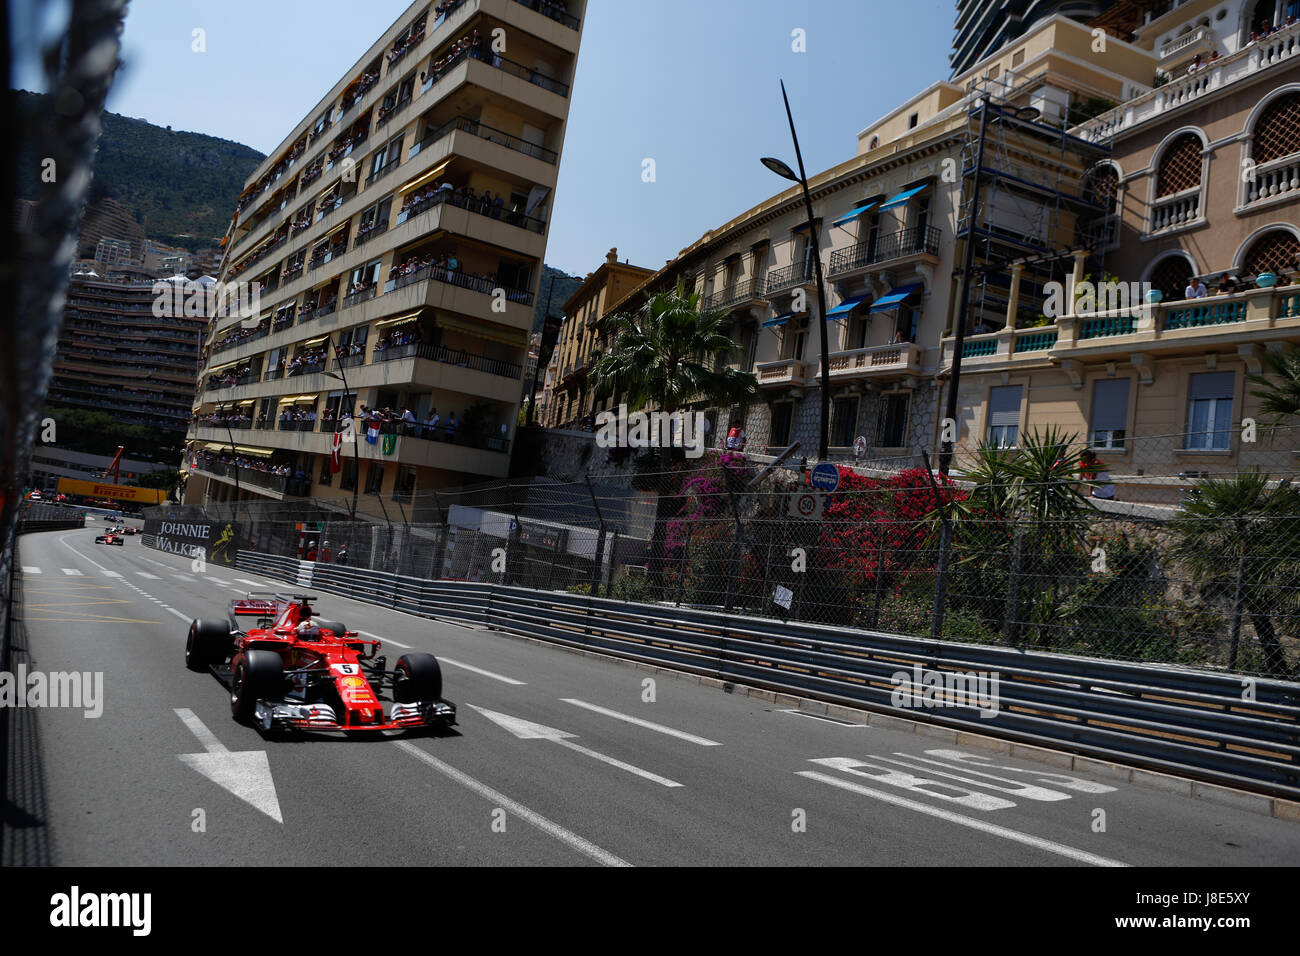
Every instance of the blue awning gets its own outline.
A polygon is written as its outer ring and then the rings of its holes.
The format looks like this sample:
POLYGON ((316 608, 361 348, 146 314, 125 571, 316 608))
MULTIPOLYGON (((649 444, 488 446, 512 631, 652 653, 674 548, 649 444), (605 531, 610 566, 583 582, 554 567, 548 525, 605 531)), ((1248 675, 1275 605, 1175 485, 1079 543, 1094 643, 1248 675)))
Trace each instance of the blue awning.
POLYGON ((896 308, 906 298, 922 288, 922 284, 918 283, 892 289, 888 294, 875 301, 870 308, 871 313, 886 311, 896 308))
POLYGON ((905 203, 911 198, 927 188, 929 184, 928 183, 905 191, 893 197, 882 204, 881 209, 888 209, 905 203))
POLYGON ((864 301, 869 298, 869 294, 862 294, 864 295, 846 299, 835 307, 827 311, 827 318, 837 318, 846 317, 859 305, 864 301))
POLYGON ((791 318, 793 318, 795 313, 791 312, 778 316, 763 323, 763 327, 773 327, 787 324, 791 318))
POLYGON ((875 201, 856 208, 843 216, 833 221, 832 225, 837 227, 842 226, 854 220, 877 205, 875 201))

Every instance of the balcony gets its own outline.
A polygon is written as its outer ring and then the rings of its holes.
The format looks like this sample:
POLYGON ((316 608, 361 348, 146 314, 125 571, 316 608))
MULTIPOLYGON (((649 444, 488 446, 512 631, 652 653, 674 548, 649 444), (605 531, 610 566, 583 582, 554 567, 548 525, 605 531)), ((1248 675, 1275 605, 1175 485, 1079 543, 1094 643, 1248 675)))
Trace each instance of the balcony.
POLYGON ((1188 61, 1198 54, 1208 54, 1213 46, 1213 31, 1206 27, 1200 27, 1163 45, 1158 52, 1162 67, 1168 68, 1178 63, 1188 61))
POLYGON ((427 265, 410 273, 387 281, 385 285, 385 293, 392 292, 427 279, 452 285, 487 295, 493 295, 495 288, 505 288, 507 301, 529 306, 533 305, 533 297, 531 292, 503 287, 496 283, 459 272, 427 265))
POLYGON ((555 9, 539 0, 514 0, 522 5, 576 31, 580 28, 581 21, 576 17, 555 9))
POLYGON ((413 343, 374 350, 370 365, 413 357, 480 371, 517 380, 522 377, 522 366, 517 363, 513 363, 462 350, 419 343, 413 343))
POLYGON ((816 281, 815 266, 810 262, 806 264, 795 264, 770 272, 767 277, 765 293, 769 298, 775 294, 779 294, 797 287, 814 285, 816 281))
POLYGON ((501 207, 487 207, 476 197, 472 198, 462 195, 458 197, 454 189, 441 189, 430 196, 399 211, 396 222, 400 225, 433 208, 443 205, 455 207, 480 216, 502 222, 540 235, 545 233, 545 221, 519 212, 508 211, 501 207))
POLYGON ((809 373, 809 365, 798 359, 786 359, 759 364, 754 368, 761 388, 801 387, 807 384, 809 373))
MULTIPOLYGON (((1114 135, 1146 122, 1159 115, 1185 106, 1207 94, 1241 82, 1255 79, 1259 73, 1300 54, 1300 23, 1282 28, 1263 40, 1250 44, 1238 52, 1207 64, 1191 75, 1183 76, 1134 98, 1069 131, 1091 142, 1105 141, 1114 135)), ((1174 59, 1184 51, 1176 49, 1174 59)))
POLYGON ((1199 186, 1157 199, 1151 206, 1150 219, 1148 230, 1150 234, 1177 228, 1200 220, 1201 187, 1199 186))
POLYGON ((359 304, 374 298, 377 293, 377 286, 372 285, 364 289, 345 295, 343 299, 343 307, 346 308, 354 305, 359 304))
POLYGON ((427 133, 422 139, 412 146, 407 162, 414 158, 422 150, 434 142, 455 131, 462 131, 553 165, 557 164, 558 156, 556 152, 518 137, 474 121, 458 117, 427 133))
POLYGON ((765 292, 767 279, 764 275, 740 281, 714 293, 706 301, 706 308, 712 310, 743 308, 766 304, 765 292))
POLYGON ((457 68, 461 63, 472 59, 482 64, 519 78, 559 96, 567 98, 569 94, 568 85, 548 77, 537 71, 495 54, 490 53, 484 57, 477 56, 472 49, 466 49, 449 60, 440 72, 428 74, 421 91, 426 93, 438 81, 457 68))
POLYGON ((197 465, 197 472, 223 479, 233 484, 237 474, 238 482, 241 487, 256 488, 281 496, 285 495, 290 476, 273 474, 254 469, 239 467, 226 462, 211 460, 200 460, 197 465))
POLYGON ((828 277, 841 278, 866 271, 871 267, 885 263, 916 258, 929 257, 937 265, 941 234, 937 227, 912 227, 879 238, 874 242, 860 242, 849 248, 832 253, 828 270, 828 277))
POLYGON ((886 378, 920 374, 923 350, 912 342, 830 353, 829 364, 832 381, 886 378))
MULTIPOLYGON (((1268 343, 1300 335, 1300 287, 1292 286, 1281 289, 1255 289, 1235 294, 1169 302, 1087 316, 1062 316, 1054 325, 966 336, 962 351, 963 364, 979 368, 1002 368, 1022 362, 1036 365, 1066 363, 1073 359, 1090 362, 1132 359, 1135 366, 1150 374, 1146 354, 1181 353, 1204 355, 1207 349, 1233 350, 1251 357, 1268 343)), ((942 364, 951 363, 955 338, 944 338, 942 364)))
POLYGON ((1249 206, 1256 203, 1265 203, 1277 199, 1283 200, 1294 199, 1300 194, 1300 152, 1254 166, 1251 177, 1244 182, 1244 205, 1249 206))

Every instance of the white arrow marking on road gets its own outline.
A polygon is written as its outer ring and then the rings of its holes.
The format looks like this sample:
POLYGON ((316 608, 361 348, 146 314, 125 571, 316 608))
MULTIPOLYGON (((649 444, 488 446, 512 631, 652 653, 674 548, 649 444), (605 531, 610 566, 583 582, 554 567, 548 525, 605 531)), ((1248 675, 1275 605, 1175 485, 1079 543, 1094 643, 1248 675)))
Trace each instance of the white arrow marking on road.
MULTIPOLYGON (((956 750, 935 749, 925 751, 929 755, 984 769, 992 769, 1033 775, 1042 782, 1052 783, 1065 789, 1086 793, 1100 794, 1113 792, 1118 788, 1070 775, 1033 768, 1022 768, 997 764, 982 756, 969 754, 956 750)), ((931 763, 939 763, 919 756, 915 760, 931 763)))
POLYGON ((577 735, 529 721, 492 711, 470 704, 469 706, 487 718, 521 739, 540 739, 552 741, 572 750, 667 787, 680 787, 682 784, 573 743, 571 739, 577 735))
POLYGON ((876 759, 931 775, 951 779, 1022 798, 1051 802, 1070 799, 1068 794, 1016 780, 949 765, 923 758, 912 758, 906 753, 896 752, 894 758, 881 756, 876 759), (943 770, 933 769, 930 765, 948 768, 943 770), (952 773, 954 769, 964 771, 959 773, 952 773))
POLYGON ((697 744, 701 746, 721 746, 719 742, 674 729, 663 725, 588 703, 579 699, 561 698, 562 701, 579 707, 635 725, 697 744))
POLYGON ((815 771, 797 771, 797 775, 829 784, 833 786, 935 817, 969 828, 1037 848, 1088 864, 1107 867, 1128 867, 1126 863, 1086 852, 1072 847, 967 816, 924 804, 907 798, 877 790, 815 771))
POLYGON ((230 752, 191 710, 178 707, 175 712, 205 748, 206 753, 178 755, 178 759, 204 776, 279 823, 284 823, 265 751, 230 752))

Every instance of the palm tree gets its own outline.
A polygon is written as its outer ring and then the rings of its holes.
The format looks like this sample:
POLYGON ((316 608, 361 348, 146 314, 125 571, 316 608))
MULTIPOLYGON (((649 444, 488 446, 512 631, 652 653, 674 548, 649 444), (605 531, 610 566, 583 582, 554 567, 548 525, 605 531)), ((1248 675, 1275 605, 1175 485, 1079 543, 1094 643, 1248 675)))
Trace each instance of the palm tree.
POLYGON ((1184 504, 1183 511, 1169 524, 1176 537, 1170 556, 1180 560, 1207 597, 1236 601, 1252 625, 1264 657, 1264 671, 1271 676, 1288 678, 1293 674, 1281 644, 1277 616, 1285 623, 1295 621, 1300 604, 1296 597, 1300 583, 1300 563, 1296 559, 1296 540, 1300 533, 1300 492, 1285 483, 1270 488, 1269 475, 1256 470, 1202 480, 1197 486, 1198 496, 1184 504))
POLYGON ((1262 387, 1251 394, 1261 400, 1261 411, 1271 418, 1274 428, 1285 419, 1300 415, 1300 346, 1293 345, 1281 351, 1265 351, 1261 361, 1276 379, 1267 374, 1247 374, 1248 380, 1262 387))
MULTIPOLYGON (((685 294, 680 283, 674 291, 653 294, 641 310, 633 314, 613 314, 607 321, 611 344, 593 364, 589 376, 590 386, 598 393, 611 393, 621 396, 635 409, 649 408, 671 414, 699 401, 728 405, 746 402, 758 394, 758 382, 754 375, 728 367, 726 358, 739 347, 723 330, 728 313, 718 310, 701 310, 699 293, 685 294)), ((661 447, 655 529, 652 537, 649 582, 658 592, 662 585, 665 527, 672 511, 668 475, 671 465, 671 448, 661 447)))

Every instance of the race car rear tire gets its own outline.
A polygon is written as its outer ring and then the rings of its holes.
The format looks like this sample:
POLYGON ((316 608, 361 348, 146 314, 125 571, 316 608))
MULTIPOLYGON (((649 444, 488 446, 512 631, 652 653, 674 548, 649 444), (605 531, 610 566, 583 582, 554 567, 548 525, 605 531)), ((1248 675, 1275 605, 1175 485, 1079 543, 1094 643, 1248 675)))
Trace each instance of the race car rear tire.
POLYGON ((441 699, 442 677, 439 663, 433 655, 425 653, 404 654, 398 661, 395 668, 396 673, 393 692, 395 700, 400 703, 411 703, 441 699))
POLYGON ((185 650, 186 665, 191 671, 204 672, 210 665, 223 662, 231 653, 231 640, 229 626, 223 621, 208 619, 194 619, 191 624, 185 650))
POLYGON ((280 656, 275 651, 255 649, 238 654, 231 663, 231 708, 234 719, 243 723, 251 722, 254 716, 256 702, 260 699, 279 697, 283 686, 283 665, 280 656))

